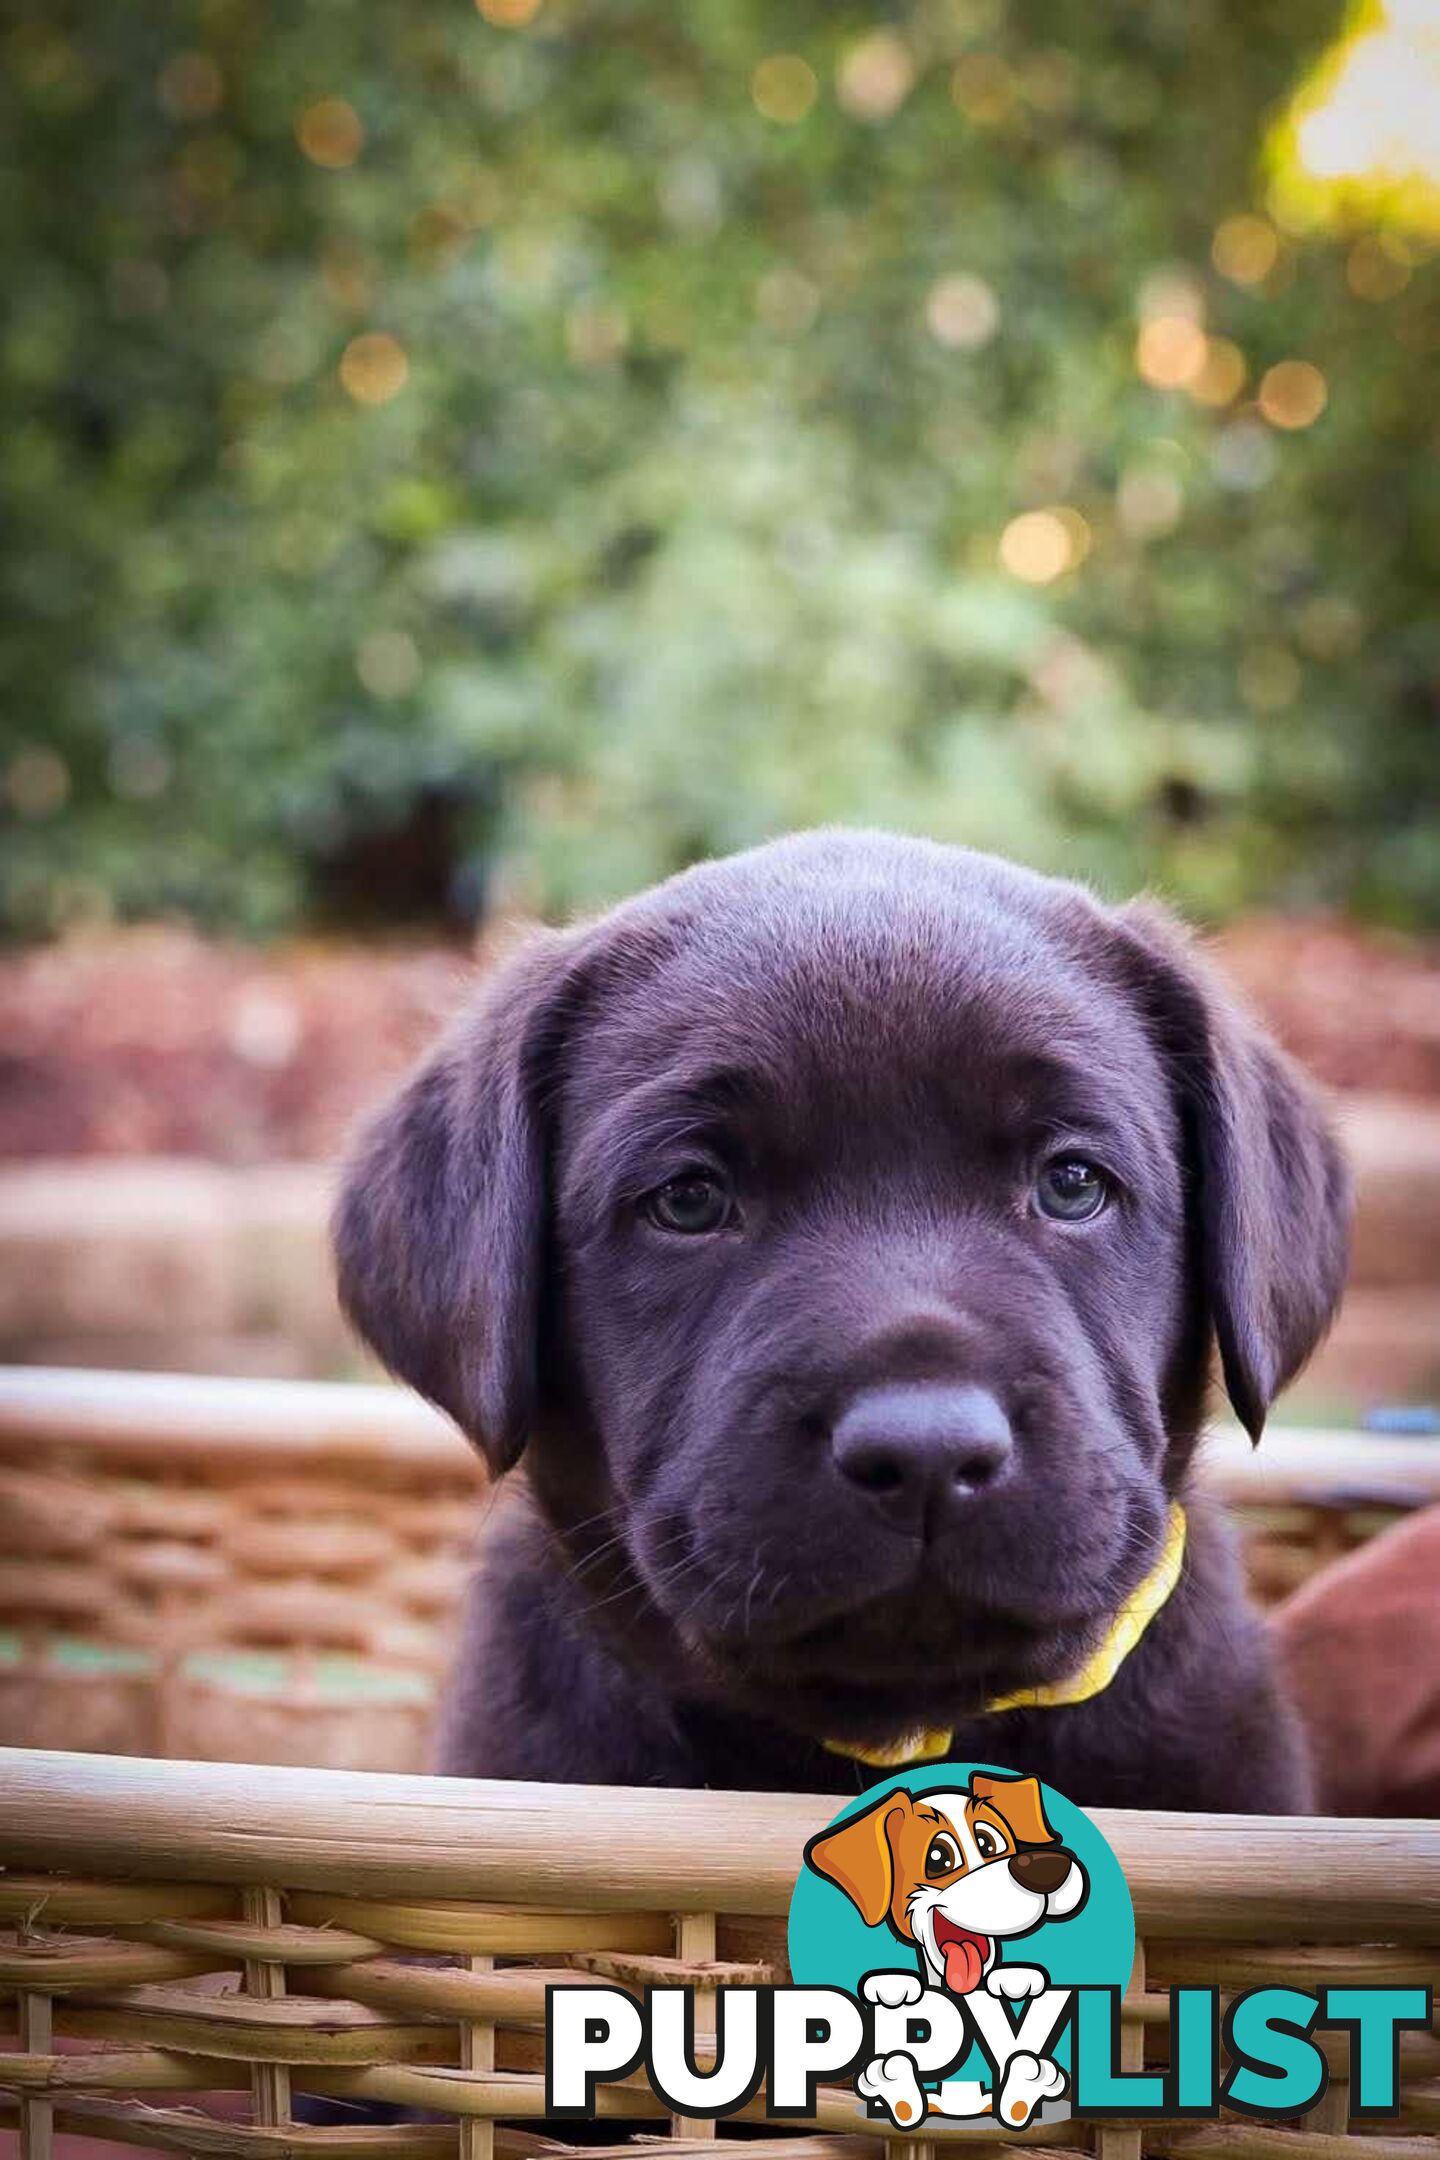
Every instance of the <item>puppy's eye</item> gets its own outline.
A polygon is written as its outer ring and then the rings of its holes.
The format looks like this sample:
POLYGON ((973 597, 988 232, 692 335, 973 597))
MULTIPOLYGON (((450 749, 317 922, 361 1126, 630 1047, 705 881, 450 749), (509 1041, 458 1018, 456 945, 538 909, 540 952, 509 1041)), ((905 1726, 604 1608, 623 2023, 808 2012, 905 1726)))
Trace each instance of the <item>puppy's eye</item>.
POLYGON ((733 1218, 733 1202, 727 1187, 718 1179, 706 1174, 697 1173, 670 1179, 643 1202, 643 1212, 654 1225, 667 1232, 692 1236, 709 1234, 726 1227, 733 1218))
POLYGON ((1112 1198, 1112 1187, 1105 1172, 1086 1158, 1068 1156, 1055 1158, 1043 1168, 1037 1181, 1035 1197, 1039 1212, 1052 1219, 1072 1223, 1089 1221, 1103 1212, 1112 1198))
POLYGON ((998 1856, 1006 1849, 1004 1840, 1000 1833, 990 1824, 982 1822, 974 1825, 974 1833, 977 1850, 983 1858, 990 1859, 998 1856))
POLYGON ((924 1870, 927 1878, 936 1878, 954 1872, 962 1866, 962 1856, 954 1839, 945 1833, 937 1833, 930 1844, 925 1857, 924 1870))

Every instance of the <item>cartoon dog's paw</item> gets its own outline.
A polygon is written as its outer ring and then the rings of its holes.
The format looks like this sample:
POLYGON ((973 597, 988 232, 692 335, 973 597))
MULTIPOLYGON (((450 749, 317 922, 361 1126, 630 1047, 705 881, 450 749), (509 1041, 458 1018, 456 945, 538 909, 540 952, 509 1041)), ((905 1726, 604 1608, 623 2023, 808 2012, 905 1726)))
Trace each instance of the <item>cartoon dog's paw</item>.
POLYGON ((1042 1993, 1048 1985, 1048 1977, 1041 1969, 1017 1965, 996 1965, 986 1977, 985 1986, 990 1995, 1019 2002, 1042 1993))
POLYGON ((926 2098, 920 2087, 913 2058, 901 2052, 895 2052, 885 2057, 873 2059, 860 2074, 856 2082, 856 2089, 866 2101, 877 2103, 898 2129, 913 2130, 924 2121, 927 2109, 926 2098))
POLYGON ((924 1991, 922 1982, 914 1973, 898 1972, 872 1972, 862 1981, 862 1993, 869 2002, 887 2008, 896 2009, 918 2002, 924 1991))
POLYGON ((1065 2073, 1057 2063, 1039 2058, 1032 2053, 1022 2051, 1012 2056, 1006 2070, 998 2101, 997 2114, 1006 2125, 1013 2128, 1023 2128, 1029 2123, 1037 2108, 1046 2100, 1060 2096, 1068 2089, 1065 2073))

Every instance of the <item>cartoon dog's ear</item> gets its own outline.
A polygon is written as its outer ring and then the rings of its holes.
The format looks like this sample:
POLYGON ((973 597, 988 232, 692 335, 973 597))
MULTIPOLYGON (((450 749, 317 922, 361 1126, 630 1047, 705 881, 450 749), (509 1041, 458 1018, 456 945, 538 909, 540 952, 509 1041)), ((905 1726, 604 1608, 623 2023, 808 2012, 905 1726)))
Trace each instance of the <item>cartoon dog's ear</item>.
POLYGON ((542 933, 499 970, 479 1001, 363 1131, 345 1167, 332 1227, 341 1303, 351 1322, 393 1372, 443 1409, 482 1450, 496 1475, 513 1464, 523 1449, 534 1406, 545 1225, 545 1154, 540 1099, 557 1040, 558 999, 572 942, 565 934, 542 933))
POLYGON ((1345 1161, 1310 1088, 1296 1067, 1226 995, 1177 922, 1162 909, 1143 902, 1116 912, 1135 989, 1157 1045, 1170 1064, 1184 1129, 1204 1291, 1230 1401, 1252 1439, 1259 1439, 1271 1402, 1310 1357, 1332 1320, 1346 1278, 1351 1187, 1345 1161))
POLYGON ((876 1926, 887 1917, 894 1896, 895 1869, 891 1829, 913 1813, 913 1801, 907 1788, 897 1788, 862 1813, 808 1841, 803 1857, 813 1870, 839 1887, 855 1906, 867 1926, 876 1926))
POLYGON ((1026 1845, 1059 1842, 1045 1815, 1040 1784, 1032 1777, 998 1777, 976 1772, 972 1777, 969 1789, 973 1798, 988 1800, 1003 1817, 1020 1843, 1026 1845))

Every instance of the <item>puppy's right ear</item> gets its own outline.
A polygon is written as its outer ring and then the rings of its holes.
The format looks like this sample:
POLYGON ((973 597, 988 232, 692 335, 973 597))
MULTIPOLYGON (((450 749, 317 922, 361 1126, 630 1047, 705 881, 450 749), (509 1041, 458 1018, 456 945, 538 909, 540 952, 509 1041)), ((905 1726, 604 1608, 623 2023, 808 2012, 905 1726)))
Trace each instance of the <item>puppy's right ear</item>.
POLYGON ((363 1130, 346 1166, 332 1225, 340 1299, 349 1320, 391 1370, 446 1412, 481 1449, 495 1475, 512 1466, 522 1452, 534 1410, 546 1213, 545 1147, 539 1102, 555 1049, 570 938, 543 932, 521 950, 397 1095, 363 1130))
POLYGON ((1116 912, 1127 967, 1137 966, 1141 1008, 1172 1071, 1190 1159, 1190 1189, 1205 1296, 1231 1404, 1253 1440, 1259 1440, 1271 1402, 1303 1365, 1325 1333, 1341 1296, 1347 1265, 1351 1191, 1345 1161, 1312 1092, 1290 1060, 1231 1002, 1174 918, 1143 901, 1116 912))
POLYGON ((894 1896, 895 1876, 891 1828, 913 1812, 913 1801, 907 1788, 897 1788, 860 1814, 808 1841, 803 1857, 813 1870, 840 1888, 858 1910, 867 1926, 876 1926, 887 1917, 894 1896))

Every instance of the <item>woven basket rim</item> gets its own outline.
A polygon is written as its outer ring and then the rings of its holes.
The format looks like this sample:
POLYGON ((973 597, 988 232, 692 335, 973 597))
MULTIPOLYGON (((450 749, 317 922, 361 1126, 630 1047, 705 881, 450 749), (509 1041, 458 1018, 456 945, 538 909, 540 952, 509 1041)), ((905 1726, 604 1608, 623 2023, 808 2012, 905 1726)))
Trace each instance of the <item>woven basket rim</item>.
MULTIPOLYGON (((804 1842, 836 1813, 834 1797, 555 1785, 0 1749, 0 1863, 11 1869, 62 1869, 106 1875, 489 1902, 545 1908, 782 1913, 787 1910, 804 1842)), ((1293 1940, 1440 1939, 1440 1822, 1194 1815, 1094 1810, 1094 1819, 1122 1861, 1142 1931, 1293 1940)))

